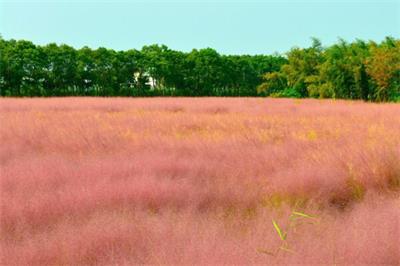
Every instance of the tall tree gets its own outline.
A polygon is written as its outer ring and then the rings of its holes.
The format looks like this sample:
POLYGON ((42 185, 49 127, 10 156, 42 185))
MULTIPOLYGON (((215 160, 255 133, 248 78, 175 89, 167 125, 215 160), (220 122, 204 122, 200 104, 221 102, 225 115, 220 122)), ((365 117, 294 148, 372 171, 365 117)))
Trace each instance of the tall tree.
POLYGON ((377 87, 375 94, 375 99, 379 101, 384 101, 388 100, 391 95, 399 95, 400 91, 400 42, 398 39, 397 41, 392 38, 387 38, 381 45, 377 45, 374 43, 371 44, 371 57, 367 61, 367 72, 372 78, 377 87))

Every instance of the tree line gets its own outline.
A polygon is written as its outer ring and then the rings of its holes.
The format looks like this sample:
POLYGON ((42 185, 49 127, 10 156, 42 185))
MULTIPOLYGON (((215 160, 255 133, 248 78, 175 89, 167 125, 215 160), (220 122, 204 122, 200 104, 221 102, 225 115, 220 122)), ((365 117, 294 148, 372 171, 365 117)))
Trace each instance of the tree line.
POLYGON ((71 96, 75 95, 92 96, 150 96, 159 95, 182 96, 257 96, 256 88, 262 81, 262 75, 267 72, 278 71, 286 59, 278 55, 258 55, 254 56, 244 55, 221 55, 211 48, 196 50, 187 53, 173 50, 164 45, 155 45, 145 46, 140 50, 116 51, 104 48, 92 49, 88 47, 77 49, 64 44, 60 45, 52 44, 41 46, 25 40, 8 40, 0 39, 0 88, 2 96, 71 96))
POLYGON ((145 46, 140 50, 117 51, 104 48, 92 49, 88 47, 77 49, 64 44, 58 45, 53 43, 43 46, 24 40, 6 40, 0 37, 0 96, 185 96, 257 96, 361 99, 375 101, 400 100, 400 40, 388 37, 381 43, 358 41, 350 43, 340 40, 337 44, 324 48, 317 39, 313 39, 312 45, 308 48, 293 48, 285 55, 222 55, 213 49, 209 48, 185 52, 175 51, 164 45, 155 45, 145 46))
POLYGON ((268 72, 264 76, 264 81, 258 88, 259 93, 272 96, 327 98, 360 99, 371 101, 400 101, 400 40, 388 37, 380 43, 371 41, 367 42, 360 40, 349 43, 343 40, 324 49, 318 39, 313 39, 311 47, 303 49, 299 48, 293 48, 287 54, 287 62, 281 66, 279 71, 268 72))

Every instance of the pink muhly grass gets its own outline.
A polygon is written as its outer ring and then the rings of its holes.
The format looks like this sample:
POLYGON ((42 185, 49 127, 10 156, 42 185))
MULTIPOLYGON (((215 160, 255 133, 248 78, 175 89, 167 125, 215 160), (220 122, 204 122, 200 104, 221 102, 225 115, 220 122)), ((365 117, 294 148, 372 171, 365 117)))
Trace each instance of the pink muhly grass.
POLYGON ((400 261, 399 251, 400 131, 400 108, 398 104, 373 104, 360 102, 338 101, 238 98, 156 98, 148 99, 58 98, 54 99, 0 99, 0 164, 1 198, 0 227, 1 265, 116 265, 149 264, 381 264, 399 265, 400 261), (315 217, 315 222, 306 217, 291 218, 294 211, 315 217), (272 220, 287 234, 284 240, 280 239, 272 220))

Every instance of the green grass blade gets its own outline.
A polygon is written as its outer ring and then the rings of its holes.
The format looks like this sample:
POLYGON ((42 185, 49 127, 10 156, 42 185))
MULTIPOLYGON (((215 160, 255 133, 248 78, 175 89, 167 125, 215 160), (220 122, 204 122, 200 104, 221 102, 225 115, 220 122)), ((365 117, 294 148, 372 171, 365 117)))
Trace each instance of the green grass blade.
POLYGON ((274 227, 282 241, 284 241, 286 238, 286 233, 284 233, 274 219, 273 221, 272 219, 272 222, 274 226, 274 227))
POLYGON ((293 211, 292 214, 306 218, 308 218, 315 219, 316 217, 312 215, 306 214, 301 212, 293 211))

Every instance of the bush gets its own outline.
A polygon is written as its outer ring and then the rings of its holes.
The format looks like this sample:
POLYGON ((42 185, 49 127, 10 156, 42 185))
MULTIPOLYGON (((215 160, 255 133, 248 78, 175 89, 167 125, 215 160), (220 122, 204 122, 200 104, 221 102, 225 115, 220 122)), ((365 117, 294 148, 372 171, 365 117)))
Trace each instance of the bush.
POLYGON ((393 92, 389 94, 389 101, 394 102, 400 102, 400 91, 396 91, 398 92, 393 92))
POLYGON ((293 88, 287 88, 283 90, 275 93, 270 94, 271 97, 276 98, 300 98, 302 97, 300 93, 298 91, 293 88))

